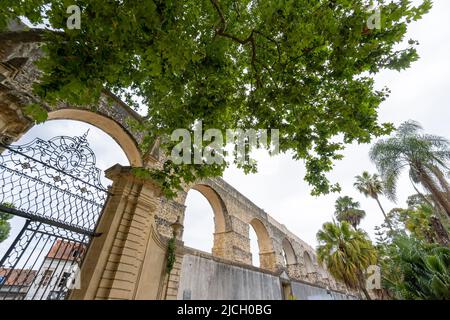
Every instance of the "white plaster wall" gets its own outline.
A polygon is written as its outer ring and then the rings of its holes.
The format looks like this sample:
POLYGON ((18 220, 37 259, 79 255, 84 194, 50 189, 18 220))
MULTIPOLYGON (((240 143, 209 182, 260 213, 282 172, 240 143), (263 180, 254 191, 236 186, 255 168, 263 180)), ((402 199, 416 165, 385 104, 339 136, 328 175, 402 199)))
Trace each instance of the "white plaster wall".
POLYGON ((353 300, 354 298, 341 293, 336 292, 332 291, 328 291, 325 289, 297 282, 292 282, 291 285, 293 294, 296 300, 353 300))
POLYGON ((272 275, 218 262, 198 256, 189 255, 185 255, 183 259, 178 295, 179 300, 187 299, 196 300, 281 300, 282 294, 280 282, 279 278, 272 275))

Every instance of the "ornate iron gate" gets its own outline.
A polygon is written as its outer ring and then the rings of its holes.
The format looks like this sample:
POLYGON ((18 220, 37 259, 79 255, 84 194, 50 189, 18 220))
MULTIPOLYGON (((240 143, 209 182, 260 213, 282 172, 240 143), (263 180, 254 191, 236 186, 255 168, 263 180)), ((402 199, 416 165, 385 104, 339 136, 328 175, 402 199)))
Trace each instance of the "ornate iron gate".
POLYGON ((24 218, 24 225, 15 239, 0 261, 0 300, 19 299, 41 300, 46 299, 65 299, 71 289, 78 285, 77 276, 85 253, 92 238, 96 236, 95 230, 109 192, 101 184, 101 172, 96 166, 96 157, 88 145, 87 133, 80 137, 59 136, 47 141, 36 139, 26 145, 18 146, 1 145, 5 150, 0 156, 0 214, 24 218))

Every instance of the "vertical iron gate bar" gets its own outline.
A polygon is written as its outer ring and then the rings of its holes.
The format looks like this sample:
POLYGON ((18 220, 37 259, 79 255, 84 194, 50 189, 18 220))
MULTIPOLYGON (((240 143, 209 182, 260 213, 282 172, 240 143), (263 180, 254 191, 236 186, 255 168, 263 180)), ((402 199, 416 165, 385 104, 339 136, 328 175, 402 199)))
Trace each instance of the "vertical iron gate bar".
MULTIPOLYGON (((52 280, 56 278, 57 272, 57 268, 53 269, 51 268, 53 264, 54 258, 52 258, 47 269, 43 269, 44 265, 42 263, 37 273, 37 275, 41 274, 41 271, 43 271, 43 276, 47 270, 54 270, 52 274, 53 277, 48 281, 46 282, 45 287, 42 291, 41 298, 40 296, 40 301, 46 292, 48 287, 52 280)), ((56 244, 56 246, 57 246, 56 256, 61 247, 61 243, 57 244, 58 239, 56 237, 54 240, 53 238, 53 243, 52 248, 54 248, 56 244)), ((31 298, 32 301, 36 296, 36 294, 40 291, 38 290, 37 289, 31 298)), ((43 277, 43 279, 39 281, 39 288, 42 289, 40 285, 44 279, 43 277)))
MULTIPOLYGON (((60 263, 62 259, 60 259, 52 258, 52 259, 49 266, 50 269, 53 265, 53 263, 56 259, 56 267, 54 268, 55 272, 54 275, 55 275, 54 279, 56 283, 58 283, 61 277, 61 273, 63 273, 64 269, 59 272, 58 273, 58 268, 60 263)), ((58 253, 62 247, 63 252, 62 254, 63 258, 66 251, 68 247, 70 249, 70 245, 67 246, 63 245, 63 242, 59 242, 55 256, 58 256, 58 253)), ((45 296, 47 292, 49 287, 52 285, 52 281, 48 281, 47 285, 45 287, 42 291, 42 293, 39 300, 40 300, 45 296)), ((59 241, 55 238, 55 242, 59 241)), ((31 299, 34 299, 34 295, 33 298, 31 299)))
POLYGON ((106 202, 110 195, 101 182, 101 171, 96 166, 96 157, 87 143, 87 133, 80 137, 59 136, 46 141, 38 138, 25 145, 6 145, 0 154, 0 211, 26 219, 25 224, 0 261, 0 274, 3 280, 0 284, 0 299, 66 299, 72 289, 70 281, 78 281, 72 279, 73 273, 78 273, 92 238, 100 235, 95 233, 106 202))
POLYGON ((21 237, 28 227, 31 221, 30 219, 27 219, 24 225, 19 233, 16 237, 15 239, 2 258, 0 262, 0 266, 4 265, 4 263, 6 259, 14 248, 16 244, 17 244, 21 237))
MULTIPOLYGON (((59 259, 57 265, 55 269, 58 270, 59 264, 60 266, 61 261, 64 261, 58 279, 53 286, 53 290, 51 291, 55 291, 58 292, 58 297, 60 297, 63 291, 61 290, 65 288, 63 288, 66 284, 67 278, 63 283, 62 281, 63 277, 67 272, 68 274, 66 267, 68 262, 70 261, 69 266, 73 265, 74 260, 68 260, 70 259, 62 260, 64 259, 59 259), (58 291, 54 289, 60 287, 58 291)), ((70 250, 69 251, 69 255, 73 251, 70 247, 70 246, 71 245, 67 246, 70 250)), ((65 249, 63 255, 64 257, 65 255, 65 249)), ((64 293, 67 294, 67 293, 68 292, 64 293)))
MULTIPOLYGON (((36 283, 34 284, 36 288, 36 290, 33 294, 29 299, 33 301, 35 297, 41 288, 41 285, 45 279, 48 283, 52 281, 53 277, 50 277, 50 279, 46 279, 46 271, 51 269, 43 269, 44 265, 44 263, 42 263, 39 267, 39 268, 36 272, 36 283)), ((59 239, 52 237, 54 236, 48 236, 48 241, 49 239, 51 244, 52 243, 50 250, 54 248, 55 244, 58 240, 59 239)), ((55 276, 55 272, 52 272, 51 276, 55 276)), ((44 291, 42 295, 45 293, 46 289, 44 289, 44 291)), ((51 268, 51 263, 50 266, 51 268)))
MULTIPOLYGON (((2 258, 0 262, 0 267, 3 266, 7 258, 20 240, 22 236, 26 231, 31 221, 31 220, 27 219, 24 225, 19 233, 16 237, 11 245, 6 252, 2 258)), ((4 279, 2 283, 0 283, 0 291, 2 290, 5 284, 6 284, 9 277, 12 272, 13 268, 12 268, 4 274, 4 279)), ((9 295, 10 289, 9 287, 6 293, 6 297, 9 295)))
MULTIPOLYGON (((30 239, 27 243, 25 247, 17 258, 17 259, 11 267, 7 276, 6 275, 6 279, 15 271, 13 270, 18 270, 16 267, 22 258, 29 246, 30 246, 31 242, 35 235, 37 231, 34 231, 30 239)), ((23 269, 19 272, 18 276, 14 277, 17 279, 20 279, 21 272, 23 269)), ((8 288, 7 295, 11 292, 12 288, 12 286, 8 288)), ((14 249, 16 247, 10 247, 14 249)), ((25 230, 26 231, 29 229, 25 230)))
MULTIPOLYGON (((41 249, 38 256, 42 256, 41 255, 47 243, 50 238, 48 235, 46 240, 44 244, 41 249)), ((28 271, 26 279, 27 279, 28 275, 31 274, 32 271, 34 267, 37 262, 37 258, 33 263, 29 270, 28 271)), ((25 284, 23 283, 19 286, 18 291, 19 291, 23 288, 25 284)), ((41 233, 41 237, 38 239, 40 239, 45 235, 41 233)), ((30 253, 29 258, 31 258, 31 254, 30 253)), ((27 263, 29 259, 28 258, 26 263, 27 263)), ((37 246, 36 244, 35 249, 37 246)), ((28 289, 27 292, 28 294, 28 289)), ((34 249, 33 250, 34 252, 34 249)))

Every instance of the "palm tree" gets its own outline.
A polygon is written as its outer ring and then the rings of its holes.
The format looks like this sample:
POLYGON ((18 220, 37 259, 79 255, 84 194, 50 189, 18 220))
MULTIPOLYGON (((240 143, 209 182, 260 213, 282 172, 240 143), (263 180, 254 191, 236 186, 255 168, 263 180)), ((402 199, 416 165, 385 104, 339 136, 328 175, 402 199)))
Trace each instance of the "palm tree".
POLYGON ((431 194, 434 202, 440 206, 450 218, 450 188, 443 172, 448 172, 449 168, 448 163, 450 159, 450 142, 443 137, 421 133, 422 129, 419 123, 412 121, 408 121, 400 125, 394 136, 387 139, 378 141, 372 148, 370 154, 371 159, 376 165, 384 182, 384 192, 389 199, 396 201, 396 185, 401 173, 404 169, 409 168, 409 177, 414 186, 419 183, 431 194))
POLYGON ((386 214, 381 204, 379 199, 379 195, 383 193, 383 183, 378 174, 371 175, 366 170, 362 174, 355 177, 356 181, 353 186, 361 193, 368 197, 375 199, 385 219, 385 221, 388 225, 391 231, 393 230, 391 223, 386 214))
POLYGON ((374 265, 377 261, 377 252, 365 233, 359 230, 352 229, 348 223, 344 221, 340 223, 329 222, 324 224, 322 228, 316 235, 319 245, 317 249, 318 257, 319 262, 324 264, 332 275, 338 280, 342 281, 351 288, 360 289, 368 300, 372 300, 366 288, 366 283, 364 273, 370 265, 374 265))
POLYGON ((386 259, 383 264, 383 274, 384 282, 388 289, 395 294, 397 299, 418 300, 450 300, 450 248, 446 246, 440 246, 426 243, 413 237, 403 236, 395 239, 393 245, 389 250, 389 259, 386 259))
POLYGON ((345 196, 344 197, 340 197, 336 200, 335 205, 335 215, 336 219, 340 222, 345 221, 352 225, 355 230, 359 224, 366 214, 364 210, 359 209, 360 205, 358 201, 354 201, 351 197, 345 196))

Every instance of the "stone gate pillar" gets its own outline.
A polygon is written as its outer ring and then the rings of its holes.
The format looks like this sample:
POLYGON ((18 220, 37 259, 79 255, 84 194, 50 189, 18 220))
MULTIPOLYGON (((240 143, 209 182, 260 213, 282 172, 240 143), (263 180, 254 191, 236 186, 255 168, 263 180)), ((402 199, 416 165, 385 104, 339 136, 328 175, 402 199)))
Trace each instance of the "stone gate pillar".
POLYGON ((166 264, 166 246, 159 238, 156 232, 154 218, 156 211, 160 204, 160 192, 158 187, 150 181, 144 181, 135 177, 132 173, 130 168, 116 165, 106 171, 106 176, 113 181, 110 195, 96 231, 102 235, 94 238, 87 252, 81 271, 80 288, 72 291, 70 299, 156 299, 161 298, 161 290, 166 264))

